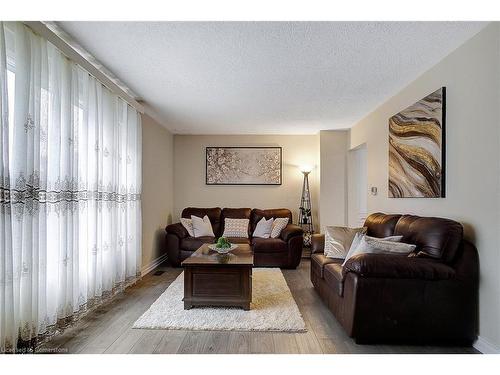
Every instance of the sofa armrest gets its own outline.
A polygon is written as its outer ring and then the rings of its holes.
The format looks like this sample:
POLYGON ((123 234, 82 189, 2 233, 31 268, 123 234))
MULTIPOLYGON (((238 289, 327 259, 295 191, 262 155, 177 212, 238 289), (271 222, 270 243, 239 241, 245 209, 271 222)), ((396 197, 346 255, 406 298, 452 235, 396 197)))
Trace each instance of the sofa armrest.
POLYGON ((177 237, 181 239, 187 237, 188 237, 189 233, 187 231, 181 223, 174 223, 176 224, 171 224, 166 227, 165 230, 168 234, 173 234, 177 236, 177 237))
POLYGON ((325 235, 323 234, 314 234, 312 235, 311 244, 311 251, 313 254, 316 253, 323 253, 324 251, 325 239, 325 235))
POLYGON ((355 273, 362 277, 366 277, 412 279, 437 280, 444 280, 454 278, 455 272, 453 268, 445 264, 435 260, 424 258, 408 257, 393 255, 368 253, 370 254, 361 254, 351 257, 344 266, 342 272, 344 277, 349 272, 355 273))
POLYGON ((286 242, 293 237, 297 236, 301 236, 303 234, 303 230, 300 226, 293 224, 288 224, 281 232, 280 236, 282 240, 286 242))

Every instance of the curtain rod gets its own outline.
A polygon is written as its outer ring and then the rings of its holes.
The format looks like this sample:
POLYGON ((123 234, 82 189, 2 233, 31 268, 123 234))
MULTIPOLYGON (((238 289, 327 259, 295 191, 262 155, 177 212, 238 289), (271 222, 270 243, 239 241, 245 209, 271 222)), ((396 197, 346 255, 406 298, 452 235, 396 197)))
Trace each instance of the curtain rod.
POLYGON ((105 86, 141 113, 145 112, 144 105, 138 102, 129 88, 125 86, 115 77, 109 72, 106 72, 96 66, 97 61, 87 52, 82 49, 79 45, 77 50, 72 44, 67 41, 61 33, 53 31, 56 26, 48 23, 37 21, 25 21, 24 24, 32 29, 36 33, 43 37, 56 46, 63 54, 86 70, 86 71, 97 79, 105 86), (82 52, 91 57, 94 62, 90 61, 88 57, 84 56, 82 52))

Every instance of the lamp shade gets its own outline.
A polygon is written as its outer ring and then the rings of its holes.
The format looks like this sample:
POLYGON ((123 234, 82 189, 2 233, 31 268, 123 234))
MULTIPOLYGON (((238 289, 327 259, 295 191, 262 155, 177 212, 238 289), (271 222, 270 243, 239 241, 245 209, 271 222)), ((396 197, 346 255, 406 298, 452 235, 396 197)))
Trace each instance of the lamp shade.
POLYGON ((304 164, 299 167, 299 168, 302 173, 310 173, 312 171, 312 167, 310 165, 304 164))

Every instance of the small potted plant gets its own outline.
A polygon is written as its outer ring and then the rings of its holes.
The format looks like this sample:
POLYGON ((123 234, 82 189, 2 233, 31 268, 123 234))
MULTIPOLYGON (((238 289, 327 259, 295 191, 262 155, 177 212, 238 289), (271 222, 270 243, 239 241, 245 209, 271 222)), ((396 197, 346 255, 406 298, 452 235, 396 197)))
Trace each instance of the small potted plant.
POLYGON ((220 237, 215 244, 210 245, 208 246, 210 249, 222 254, 228 253, 232 250, 233 250, 238 247, 237 246, 236 244, 232 244, 224 237, 220 237))
POLYGON ((217 248, 222 249, 230 248, 231 247, 231 243, 224 237, 220 237, 217 242, 216 245, 217 248))

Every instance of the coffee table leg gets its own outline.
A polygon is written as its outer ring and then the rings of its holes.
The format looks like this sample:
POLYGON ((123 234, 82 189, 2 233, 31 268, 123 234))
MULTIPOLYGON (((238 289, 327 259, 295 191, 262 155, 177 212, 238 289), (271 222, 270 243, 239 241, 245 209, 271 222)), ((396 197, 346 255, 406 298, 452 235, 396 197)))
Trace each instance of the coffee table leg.
POLYGON ((184 305, 184 310, 188 310, 192 308, 193 306, 192 304, 185 300, 189 300, 192 296, 192 271, 190 267, 184 267, 184 299, 183 297, 184 305))

